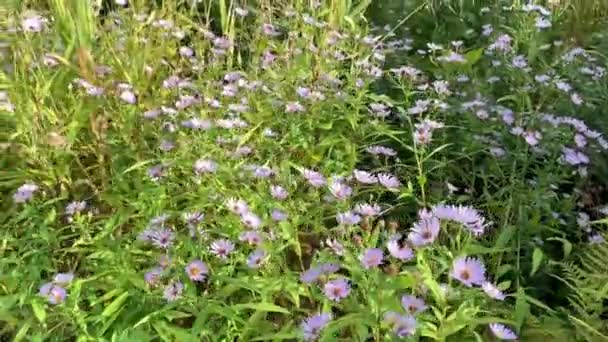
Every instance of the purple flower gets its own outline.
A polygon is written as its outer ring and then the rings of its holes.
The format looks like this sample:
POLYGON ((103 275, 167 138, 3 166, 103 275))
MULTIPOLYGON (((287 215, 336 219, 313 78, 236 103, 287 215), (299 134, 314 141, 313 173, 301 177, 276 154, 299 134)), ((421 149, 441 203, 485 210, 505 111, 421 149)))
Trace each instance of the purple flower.
POLYGON ((164 228, 156 229, 151 233, 150 237, 150 241, 159 248, 163 249, 167 249, 172 245, 175 235, 170 229, 164 228))
POLYGON ((484 281, 481 285, 482 288, 485 293, 491 298, 492 298, 503 301, 506 297, 504 293, 498 289, 495 285, 487 281, 484 281))
POLYGON ((247 258, 247 266, 250 268, 256 269, 260 267, 266 255, 265 251, 261 249, 257 249, 251 253, 247 258))
POLYGON ((390 190, 394 190, 400 187, 401 185, 400 181, 394 176, 386 173, 380 173, 377 175, 379 183, 384 186, 390 190))
POLYGON ((193 56, 194 55, 194 51, 192 48, 185 46, 183 46, 179 48, 179 53, 182 57, 187 58, 189 58, 193 56))
POLYGON ((350 292, 350 286, 347 280, 340 278, 327 282, 324 287, 324 293, 330 300, 338 302, 342 299, 347 297, 350 292))
POLYGON ((50 304, 56 305, 61 303, 65 301, 67 294, 66 290, 62 287, 58 285, 51 283, 47 283, 42 285, 39 290, 39 294, 47 299, 50 304))
POLYGON ((562 160, 569 164, 574 166, 588 164, 589 162, 589 158, 583 153, 574 149, 568 148, 569 147, 564 147, 562 151, 562 160))
POLYGON ((370 249, 366 249, 364 253, 360 256, 360 260, 364 268, 368 269, 379 266, 383 261, 384 255, 382 249, 372 248, 370 249))
POLYGON ((312 267, 307 270, 301 273, 300 277, 300 281, 307 284, 311 283, 316 282, 319 277, 320 277, 322 273, 320 269, 318 268, 312 268, 312 267))
POLYGON ((262 221, 258 216, 251 212, 247 212, 241 215, 241 222, 246 226, 251 229, 257 229, 261 226, 262 222, 262 221))
POLYGON ((189 278, 193 281, 201 282, 205 280, 207 276, 209 271, 207 265, 203 262, 199 260, 194 260, 185 267, 185 271, 189 278))
POLYGON ((156 267, 149 271, 144 274, 144 279, 146 283, 150 286, 154 286, 157 285, 160 279, 163 269, 159 267, 156 267))
POLYGON ((53 282, 57 284, 67 284, 71 282, 74 278, 74 274, 70 272, 68 273, 57 273, 54 278, 53 282))
POLYGON ((405 311, 412 315, 425 311, 427 307, 424 301, 414 296, 408 295, 404 295, 401 299, 401 304, 405 311))
POLYGON ((476 236, 483 234, 485 230, 489 225, 477 210, 471 207, 464 206, 444 205, 437 205, 432 209, 433 215, 442 220, 449 220, 458 222, 462 224, 476 236))
POLYGON ((306 169, 303 172, 303 177, 307 180, 310 185, 317 188, 322 186, 326 184, 326 180, 324 176, 320 173, 312 170, 306 169))
POLYGON ((381 209, 379 205, 375 204, 360 203, 355 206, 354 211, 360 215, 366 217, 371 217, 376 216, 380 213, 381 209))
POLYGON ((226 205, 228 209, 232 212, 236 214, 242 215, 248 212, 249 212, 249 208, 247 204, 244 200, 232 198, 231 198, 227 200, 226 205))
POLYGON ((285 112, 290 113, 298 113, 303 112, 305 111, 305 107, 298 102, 290 102, 285 105, 285 112))
POLYGON ((281 34, 272 24, 264 23, 262 27, 262 32, 266 35, 271 37, 275 37, 281 34))
POLYGON ((415 246, 422 246, 430 244, 434 242, 438 236, 440 229, 440 220, 436 217, 422 219, 415 223, 411 231, 408 235, 408 240, 415 246))
POLYGON ((137 101, 136 95, 132 91, 127 89, 122 91, 119 96, 121 100, 129 104, 135 104, 137 101))
POLYGON ((377 177, 374 175, 365 171, 359 170, 354 170, 353 174, 355 178, 359 183, 364 184, 376 184, 378 181, 377 177))
POLYGON ((147 172, 148 176, 154 181, 158 181, 161 178, 165 176, 165 166, 161 164, 150 167, 147 172))
POLYGON ((171 258, 166 254, 164 254, 159 257, 158 265, 163 269, 167 269, 170 266, 171 262, 171 258))
POLYGON ((221 259, 226 260, 228 256, 234 249, 234 245, 231 241, 223 239, 215 241, 211 245, 211 253, 215 255, 221 259))
POLYGON ((338 241, 336 239, 332 239, 328 238, 327 240, 326 238, 326 245, 332 250, 335 255, 341 256, 344 254, 345 250, 344 246, 338 241))
POLYGON ((414 254, 413 250, 406 244, 400 242, 398 237, 390 239, 387 243, 387 247, 389 254, 395 258, 400 260, 405 261, 409 260, 413 258, 414 254))
POLYGON ((17 190, 13 196, 13 199, 15 203, 24 203, 30 200, 35 192, 40 188, 36 185, 32 183, 27 183, 22 185, 17 189, 17 190))
POLYGON ((65 211, 67 215, 72 216, 85 210, 87 205, 88 204, 84 201, 72 201, 66 206, 65 211))
POLYGON ((361 220, 360 216, 351 211, 346 211, 348 212, 339 213, 336 215, 336 219, 339 224, 342 225, 354 225, 358 224, 361 220))
POLYGON ((399 337, 403 337, 410 336, 414 335, 416 330, 416 321, 414 317, 409 315, 404 316, 392 311, 388 312, 384 315, 384 321, 392 327, 393 332, 399 337))
POLYGON ((45 26, 48 21, 47 19, 39 15, 35 14, 30 14, 30 15, 22 19, 21 24, 23 31, 28 32, 36 32, 34 33, 41 32, 44 28, 45 26))
POLYGON ((180 297, 181 297, 184 287, 183 283, 182 283, 178 281, 177 282, 173 282, 166 287, 163 295, 166 300, 170 302, 174 301, 180 297))
POLYGON ((377 146, 371 146, 366 149, 369 153, 376 155, 395 156, 397 155, 397 152, 393 149, 388 147, 375 145, 377 146))
POLYGON ((288 215, 282 211, 278 209, 273 209, 271 213, 271 216, 273 220, 278 222, 286 220, 288 217, 288 215))
POLYGON ((327 324, 332 318, 330 314, 324 313, 322 314, 315 315, 308 318, 302 322, 301 327, 303 334, 303 339, 306 341, 312 341, 316 340, 319 336, 321 331, 327 324))
POLYGON ((452 278, 456 279, 462 283, 466 286, 470 287, 474 285, 481 285, 485 280, 485 267, 479 260, 475 258, 465 257, 460 257, 454 260, 452 269, 450 274, 452 278))
POLYGON ((247 243, 251 245, 257 246, 261 244, 263 240, 262 236, 256 231, 244 231, 246 232, 241 233, 239 237, 239 240, 247 243))
POLYGON ((501 324, 495 323, 491 323, 493 324, 489 324, 489 327, 492 332, 498 339, 503 340, 517 340, 518 338, 517 336, 512 330, 501 324))
POLYGON ((289 195, 289 193, 282 187, 278 185, 271 185, 271 189, 270 190, 272 197, 279 200, 283 200, 287 198, 289 195))
POLYGON ((345 199, 352 195, 352 188, 340 181, 332 181, 330 185, 329 184, 330 191, 335 198, 339 199, 345 199))
POLYGON ((186 223, 187 224, 191 226, 195 226, 199 224, 204 219, 204 215, 202 213, 198 212, 188 212, 190 213, 185 213, 182 215, 183 219, 186 223))

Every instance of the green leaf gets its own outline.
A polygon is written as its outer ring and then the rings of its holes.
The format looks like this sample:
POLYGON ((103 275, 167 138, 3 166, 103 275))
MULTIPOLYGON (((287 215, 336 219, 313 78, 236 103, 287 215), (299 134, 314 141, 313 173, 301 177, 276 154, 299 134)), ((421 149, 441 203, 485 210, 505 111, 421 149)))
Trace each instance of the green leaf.
POLYGON ((111 316, 119 310, 120 310, 122 306, 128 297, 129 295, 128 291, 123 293, 118 297, 109 305, 104 309, 101 315, 102 317, 106 317, 106 318, 111 316))
POLYGON ((541 249, 537 248, 535 248, 533 253, 532 260, 532 269, 530 275, 531 276, 535 274, 540 266, 541 263, 544 255, 541 249))
POLYGON ((466 61, 467 59, 467 64, 472 65, 476 63, 481 57, 483 53, 484 49, 482 48, 477 48, 479 49, 472 50, 466 53, 465 56, 466 61))
POLYGON ((47 314, 45 308, 38 302, 40 301, 34 300, 31 305, 35 315, 39 322, 44 323, 46 319, 47 314))
POLYGON ((563 238, 555 237, 552 237, 547 239, 547 240, 552 241, 560 241, 562 244, 564 258, 567 258, 571 253, 573 246, 572 248, 572 243, 567 240, 563 238))
POLYGON ((277 312, 287 314, 291 313, 286 309, 280 306, 270 303, 242 303, 244 304, 239 304, 234 306, 235 309, 252 309, 257 311, 272 312, 277 312))
POLYGON ((18 342, 24 340, 31 326, 32 325, 28 322, 26 322, 26 323, 22 325, 21 330, 20 328, 13 340, 14 342, 18 342))
POLYGON ((527 296, 524 289, 521 286, 518 290, 516 297, 515 310, 515 315, 516 325, 517 331, 520 331, 522 325, 525 320, 530 312, 530 306, 527 301, 527 296))

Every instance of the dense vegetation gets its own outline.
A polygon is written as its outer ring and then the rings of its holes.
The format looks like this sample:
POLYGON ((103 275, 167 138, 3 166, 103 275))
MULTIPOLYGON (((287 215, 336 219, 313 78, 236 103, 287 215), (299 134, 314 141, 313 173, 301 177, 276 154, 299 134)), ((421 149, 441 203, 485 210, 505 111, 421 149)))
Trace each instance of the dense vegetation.
POLYGON ((231 1, 74 1, 19 1, 4 12, 0 104, 2 135, 0 241, 0 337, 12 341, 395 341, 608 341, 608 245, 605 241, 608 212, 607 108, 608 93, 605 8, 602 2, 550 1, 543 5, 513 1, 364 1, 337 0, 231 1))

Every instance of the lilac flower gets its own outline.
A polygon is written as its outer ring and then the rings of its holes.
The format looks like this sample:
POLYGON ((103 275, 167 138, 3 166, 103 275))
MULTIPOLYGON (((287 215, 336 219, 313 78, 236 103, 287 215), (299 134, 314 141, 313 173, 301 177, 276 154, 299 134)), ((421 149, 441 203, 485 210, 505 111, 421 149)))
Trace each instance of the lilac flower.
POLYGON ((378 180, 376 176, 368 172, 360 170, 354 170, 353 173, 354 176, 357 181, 362 184, 374 184, 378 182, 378 180))
POLYGON ((56 284, 67 284, 71 282, 74 278, 74 274, 70 272, 66 273, 57 273, 52 281, 56 284))
POLYGON ((394 190, 398 189, 401 185, 400 181, 394 176, 386 173, 380 173, 377 175, 379 183, 384 186, 390 190, 394 190))
POLYGON ((494 335, 495 336, 499 339, 502 340, 517 340, 518 338, 517 336, 512 330, 501 324, 495 323, 491 323, 493 324, 489 324, 490 329, 494 335))
POLYGON ((304 283, 309 284, 317 281, 318 279, 322 274, 322 273, 321 269, 314 267, 312 267, 307 270, 301 273, 300 277, 300 281, 304 283))
POLYGON ((32 183, 25 183, 19 187, 13 196, 13 199, 15 203, 24 203, 32 199, 33 195, 39 188, 38 186, 32 183))
POLYGON ((207 276, 209 271, 207 265, 203 262, 199 260, 194 260, 185 267, 185 271, 189 278, 193 281, 200 282, 205 280, 207 276))
POLYGON ((302 322, 301 327, 303 334, 303 339, 306 341, 312 341, 316 340, 319 336, 322 330, 332 318, 331 315, 332 314, 324 313, 322 314, 314 315, 308 318, 302 322))
POLYGON ((504 293, 498 289, 495 285, 487 281, 484 281, 481 285, 482 288, 485 293, 491 298, 492 298, 503 301, 506 297, 504 293))
POLYGON ((370 248, 365 250, 363 254, 359 257, 362 264, 365 269, 369 269, 381 265, 383 261, 384 255, 381 249, 374 248, 370 248))
POLYGON ((273 209, 271 213, 271 217, 273 220, 278 222, 286 220, 288 217, 288 215, 282 211, 278 209, 273 209))
POLYGON ((523 69, 527 67, 528 65, 526 59, 523 55, 516 55, 512 60, 512 65, 517 68, 523 69))
POLYGON ((251 245, 257 246, 261 244, 263 240, 263 239, 259 232, 255 231, 246 231, 242 233, 241 233, 239 237, 239 240, 247 243, 251 245))
POLYGON ((387 248, 391 256, 397 259, 404 261, 410 260, 414 257, 414 253, 412 249, 406 244, 400 242, 399 237, 395 237, 390 239, 387 243, 387 248))
POLYGON ((67 215, 72 216, 85 210, 87 205, 88 204, 84 201, 72 201, 66 206, 65 211, 67 215))
POLYGON ((226 203, 227 209, 236 214, 242 215, 248 212, 249 212, 249 208, 247 204, 244 200, 232 198, 229 198, 226 203))
POLYGON ((351 211, 346 211, 348 212, 337 213, 336 218, 337 222, 342 225, 354 225, 358 224, 361 220, 360 216, 351 211))
POLYGON ((378 204, 374 204, 360 203, 355 206, 354 211, 360 215, 366 217, 371 217, 376 216, 380 213, 381 209, 379 205, 378 204))
POLYGON ((345 199, 351 196, 352 192, 352 188, 344 183, 340 181, 334 180, 329 185, 330 191, 334 197, 341 200, 345 199))
POLYGON ((144 279, 146 283, 150 286, 154 286, 157 285, 160 279, 163 269, 159 267, 156 267, 149 271, 144 274, 144 279))
POLYGON ((251 253, 247 258, 247 264, 249 268, 251 268, 256 269, 260 267, 266 255, 265 251, 261 249, 257 249, 251 253))
POLYGON ((464 206, 444 205, 439 205, 432 208, 434 216, 442 220, 449 220, 458 222, 462 224, 476 236, 483 234, 485 230, 489 225, 477 210, 471 207, 464 206))
POLYGON ((422 219, 415 223, 411 231, 408 235, 408 240, 415 246, 424 246, 430 244, 434 242, 438 236, 440 229, 440 220, 436 217, 422 219))
POLYGON ((324 292, 328 299, 338 302, 345 298, 349 295, 350 291, 350 284, 344 278, 340 278, 327 282, 324 287, 324 292))
POLYGON ((408 295, 404 295, 401 299, 401 304, 405 311, 412 315, 425 311, 427 308, 426 304, 425 304, 424 300, 418 298, 414 296, 408 295))
POLYGON ((30 15, 22 19, 21 24, 23 31, 28 32, 32 32, 37 33, 42 31, 45 27, 48 21, 47 19, 39 15, 35 14, 30 14, 30 15))
POLYGON ((227 259, 228 255, 234 251, 234 245, 231 241, 223 239, 221 239, 212 243, 210 249, 212 254, 216 255, 218 257, 223 260, 227 259))
POLYGON ((405 337, 414 335, 416 330, 416 321, 414 317, 409 315, 404 316, 392 311, 388 312, 384 315, 384 321, 391 326, 394 333, 399 337, 405 337))
POLYGON ((185 58, 189 58, 193 56, 194 56, 194 51, 192 48, 185 46, 181 46, 179 49, 179 55, 185 58))
POLYGON ((523 136, 526 142, 531 146, 536 146, 541 138, 542 137, 540 133, 536 131, 525 131, 527 132, 523 133, 523 136))
POLYGON ((270 191, 273 198, 280 200, 285 200, 289 195, 289 193, 282 187, 278 185, 271 185, 271 187, 270 191))
POLYGON ((251 229, 257 229, 261 226, 262 222, 262 220, 255 214, 251 212, 246 212, 241 215, 241 222, 246 226, 251 229))
POLYGON ((178 281, 177 282, 173 282, 166 287, 163 295, 165 299, 169 302, 175 301, 176 300, 181 297, 184 287, 183 283, 182 283, 178 281))
POLYGON ((303 171, 303 177, 307 180, 310 185, 317 188, 325 185, 326 184, 326 180, 324 176, 320 173, 312 170, 306 169, 304 170, 303 171))
POLYGON ((119 98, 123 101, 129 104, 134 104, 137 102, 137 98, 135 94, 130 90, 126 89, 128 90, 124 90, 120 93, 119 98))
POLYGON ((498 51, 505 53, 509 52, 511 49, 511 45, 512 39, 509 35, 505 34, 503 34, 498 37, 495 42, 491 44, 488 48, 491 51, 497 50, 498 51))
POLYGON ((164 228, 160 229, 157 229, 152 232, 150 236, 150 241, 159 248, 164 249, 169 248, 172 244, 175 237, 174 232, 169 229, 164 228))
POLYGON ((276 37, 280 35, 281 34, 272 24, 264 23, 262 27, 262 32, 266 35, 272 37, 276 37))
POLYGON ((462 283, 466 286, 470 287, 473 285, 481 285, 485 280, 485 267, 479 260, 475 258, 465 257, 460 257, 454 260, 452 270, 450 274, 452 278, 456 279, 462 283))
POLYGON ((47 283, 42 285, 39 290, 39 294, 47 299, 50 304, 56 305, 64 302, 67 295, 67 291, 62 287, 58 285, 51 283, 47 283))
POLYGON ((484 36, 488 36, 491 35, 494 30, 491 24, 486 24, 482 26, 482 33, 480 33, 484 36))

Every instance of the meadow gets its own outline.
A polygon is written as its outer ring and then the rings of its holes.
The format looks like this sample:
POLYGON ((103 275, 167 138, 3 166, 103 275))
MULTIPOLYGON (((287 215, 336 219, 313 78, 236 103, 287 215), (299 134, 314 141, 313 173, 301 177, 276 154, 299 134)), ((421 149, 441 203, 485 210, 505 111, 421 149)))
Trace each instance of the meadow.
POLYGON ((495 0, 255 0, 113 0, 109 1, 17 0, 0 8, 0 194, 0 341, 556 341, 608 341, 608 108, 607 48, 608 4, 600 0, 550 0, 542 2, 495 0))

